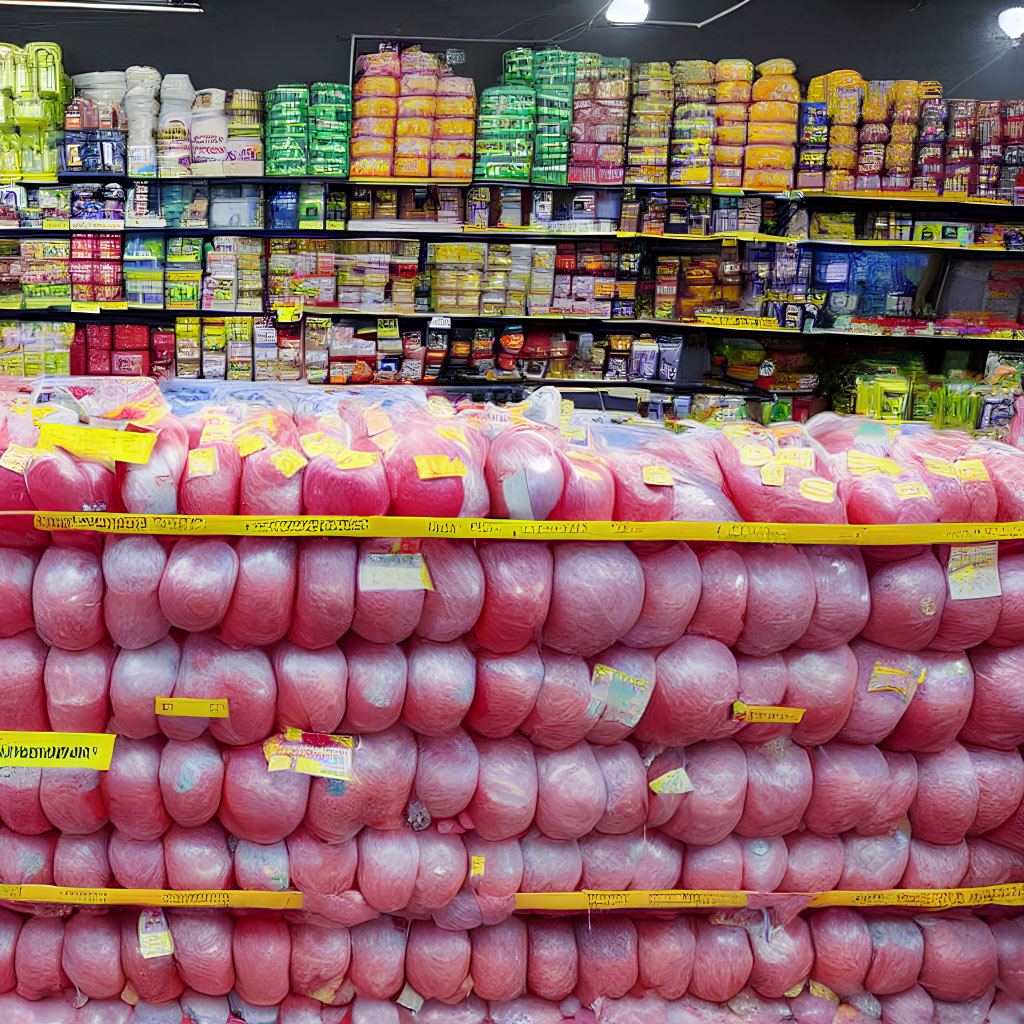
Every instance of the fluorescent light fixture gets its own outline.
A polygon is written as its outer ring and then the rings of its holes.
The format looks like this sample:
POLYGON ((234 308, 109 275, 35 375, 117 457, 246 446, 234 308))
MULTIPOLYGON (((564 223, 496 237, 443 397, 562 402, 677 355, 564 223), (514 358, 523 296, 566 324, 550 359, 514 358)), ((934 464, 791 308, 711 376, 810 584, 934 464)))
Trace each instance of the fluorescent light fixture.
POLYGON ((1024 34, 1024 7, 1013 7, 1003 10, 998 17, 998 24, 1001 30, 1017 45, 1024 34))
POLYGON ((130 11, 156 13, 183 13, 200 14, 204 12, 199 0, 162 0, 126 2, 119 0, 0 0, 0 5, 8 5, 39 8, 73 8, 115 12, 130 11))
POLYGON ((638 24, 644 22, 648 16, 649 8, 646 0, 612 0, 605 12, 606 19, 610 22, 621 24, 638 24))

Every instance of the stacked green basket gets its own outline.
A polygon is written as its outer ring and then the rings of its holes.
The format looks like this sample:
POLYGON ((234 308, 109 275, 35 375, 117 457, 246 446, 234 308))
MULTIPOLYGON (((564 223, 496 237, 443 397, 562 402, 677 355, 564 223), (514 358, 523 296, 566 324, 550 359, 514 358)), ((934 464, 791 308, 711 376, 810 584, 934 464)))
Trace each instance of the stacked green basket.
POLYGON ((535 95, 532 86, 525 84, 495 86, 484 90, 480 97, 475 155, 475 178, 482 180, 529 181, 533 157, 534 137, 536 118, 535 95))
POLYGON ((309 117, 310 91, 308 85, 284 84, 268 91, 265 95, 266 125, 265 156, 265 174, 294 176, 309 174, 309 117))
POLYGON ((347 176, 349 172, 349 154, 352 114, 351 88, 347 85, 320 82, 312 84, 310 92, 311 96, 309 132, 309 172, 316 175, 347 176))
POLYGON ((533 82, 536 92, 537 116, 532 181, 544 184, 563 185, 567 182, 576 62, 575 53, 558 49, 551 49, 535 52, 533 60, 533 82))

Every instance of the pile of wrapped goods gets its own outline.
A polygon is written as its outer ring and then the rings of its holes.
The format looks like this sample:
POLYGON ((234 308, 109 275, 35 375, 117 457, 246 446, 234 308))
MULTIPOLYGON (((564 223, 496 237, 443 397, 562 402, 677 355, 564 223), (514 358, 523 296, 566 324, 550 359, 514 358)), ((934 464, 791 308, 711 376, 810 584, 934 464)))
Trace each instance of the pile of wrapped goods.
POLYGON ((33 528, 29 511, 516 518, 520 519, 892 524, 1022 521, 1024 452, 951 432, 897 431, 852 416, 684 433, 599 421, 562 432, 557 392, 512 408, 458 405, 403 387, 344 392, 182 384, 161 394, 149 381, 109 379, 63 382, 56 391, 4 382, 0 509, 0 560, 0 725, 6 731, 115 734, 109 769, 8 766, 0 770, 0 896, 4 885, 302 893, 301 910, 166 908, 167 948, 143 952, 139 910, 5 899, 0 910, 0 1020, 7 1024, 484 1024, 677 1024, 1018 1022, 1024 1019, 1024 914, 995 903, 954 911, 822 905, 833 890, 968 889, 1024 882, 1024 560, 1019 540, 977 549, 909 543, 865 546, 489 539, 122 535, 33 528), (676 889, 746 894, 739 904, 686 912, 516 913, 516 894, 676 889), (156 715, 158 697, 224 702, 226 718, 156 715), (751 721, 742 706, 803 710, 796 720, 751 721), (292 756, 313 743, 326 751, 317 771, 292 756))

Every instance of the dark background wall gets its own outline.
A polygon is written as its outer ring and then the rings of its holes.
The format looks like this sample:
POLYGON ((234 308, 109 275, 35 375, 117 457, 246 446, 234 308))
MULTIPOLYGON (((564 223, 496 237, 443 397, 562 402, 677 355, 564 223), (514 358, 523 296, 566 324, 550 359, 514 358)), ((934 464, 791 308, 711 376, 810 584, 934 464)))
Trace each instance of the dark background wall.
MULTIPOLYGON (((64 49, 66 68, 72 73, 120 68, 133 63, 154 65, 160 72, 187 72, 198 89, 207 86, 264 88, 286 81, 348 80, 350 35, 448 36, 468 54, 463 73, 473 74, 479 89, 494 82, 500 67, 501 44, 457 43, 457 37, 499 37, 517 42, 544 42, 563 34, 565 47, 644 59, 746 57, 755 61, 780 55, 795 59, 802 80, 838 68, 853 68, 868 78, 939 79, 949 95, 995 98, 1024 97, 1024 47, 1013 49, 996 24, 998 11, 1020 0, 751 0, 746 6, 705 28, 610 26, 600 14, 587 29, 602 0, 365 0, 205 0, 205 15, 94 12, 86 10, 0 6, 0 39, 19 44, 35 40, 56 40, 64 49)), ((649 0, 652 19, 698 21, 730 6, 732 0, 649 0)))

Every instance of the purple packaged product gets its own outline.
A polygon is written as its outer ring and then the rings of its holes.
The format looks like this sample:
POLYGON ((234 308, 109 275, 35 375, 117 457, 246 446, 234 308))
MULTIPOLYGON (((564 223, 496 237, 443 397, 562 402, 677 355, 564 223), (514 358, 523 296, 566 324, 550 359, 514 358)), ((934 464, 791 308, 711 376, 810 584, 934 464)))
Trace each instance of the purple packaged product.
POLYGON ((659 350, 657 345, 652 341, 645 342, 636 340, 632 345, 629 357, 629 379, 656 379, 657 371, 659 350))
POLYGON ((814 102, 800 104, 800 145, 817 145, 824 146, 828 144, 828 122, 825 102, 814 102))

